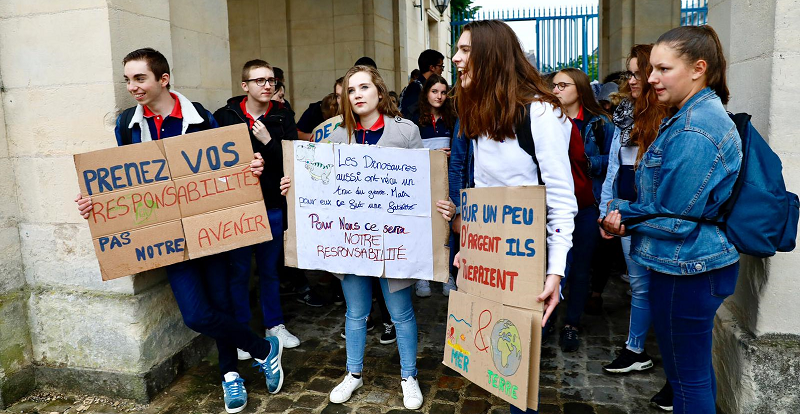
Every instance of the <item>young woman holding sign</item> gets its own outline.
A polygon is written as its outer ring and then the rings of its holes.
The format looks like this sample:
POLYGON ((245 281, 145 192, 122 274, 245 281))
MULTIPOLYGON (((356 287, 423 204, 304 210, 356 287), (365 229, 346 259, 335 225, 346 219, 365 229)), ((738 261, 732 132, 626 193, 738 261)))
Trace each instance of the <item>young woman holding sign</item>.
MULTIPOLYGON (((350 69, 344 77, 346 99, 341 99, 344 128, 335 129, 329 140, 334 143, 353 143, 402 148, 423 148, 418 129, 413 123, 400 117, 399 111, 388 95, 388 89, 376 68, 358 65, 350 69)), ((330 392, 330 401, 336 403, 347 402, 354 391, 363 385, 362 375, 368 316, 372 305, 372 295, 373 277, 346 274, 340 275, 347 308, 345 325, 347 358, 347 373, 343 381, 330 392)), ((380 278, 379 280, 385 301, 396 330, 401 369, 401 382, 404 406, 410 410, 422 407, 423 399, 416 376, 417 326, 411 299, 411 291, 416 279, 392 279, 380 278)), ((448 221, 452 218, 456 206, 449 200, 440 200, 436 202, 438 212, 448 221)), ((285 196, 291 185, 289 176, 281 179, 281 191, 285 196)))
MULTIPOLYGON (((568 253, 572 245, 572 235, 577 205, 574 193, 568 149, 572 124, 562 112, 561 104, 535 68, 527 60, 518 39, 510 27, 501 21, 476 21, 466 25, 457 45, 458 51, 452 59, 459 71, 459 82, 456 86, 460 133, 473 138, 474 182, 476 187, 538 185, 542 180, 546 185, 547 223, 547 275, 544 289, 536 299, 545 305, 543 327, 559 302, 559 285, 565 273, 568 253), (528 104, 530 108, 531 129, 538 161, 538 167, 516 139, 515 127, 525 118, 528 104)), ((516 407, 512 406, 511 413, 520 412, 516 407)))
POLYGON ((651 51, 650 60, 653 70, 648 79, 660 102, 669 106, 672 115, 661 123, 658 135, 640 158, 636 172, 637 197, 635 202, 616 197, 608 203, 608 214, 601 223, 605 232, 621 236, 631 234, 631 255, 634 261, 650 270, 649 296, 652 320, 667 377, 674 391, 674 413, 715 414, 716 381, 712 361, 712 334, 716 312, 725 298, 734 292, 737 280, 739 253, 717 225, 665 217, 636 220, 654 214, 677 214, 695 217, 715 217, 732 190, 741 166, 741 140, 735 125, 723 107, 730 97, 726 82, 726 61, 717 34, 710 26, 687 26, 673 29, 660 36, 651 51))

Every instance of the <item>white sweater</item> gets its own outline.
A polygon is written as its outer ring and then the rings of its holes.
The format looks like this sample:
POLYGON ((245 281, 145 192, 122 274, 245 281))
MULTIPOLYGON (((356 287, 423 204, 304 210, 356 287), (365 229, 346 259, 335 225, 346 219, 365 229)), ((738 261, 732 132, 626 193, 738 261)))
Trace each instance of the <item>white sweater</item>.
MULTIPOLYGON (((531 106, 531 128, 543 181, 546 185, 547 223, 547 274, 565 275, 565 270, 567 255, 572 246, 572 235, 574 228, 574 218, 578 210, 574 192, 574 186, 568 154, 569 143, 572 124, 567 118, 549 104, 534 101, 531 106)), ((520 147, 517 139, 507 139, 502 142, 493 140, 486 136, 482 136, 477 139, 474 151, 474 165, 475 187, 538 185, 538 173, 530 155, 520 147)))

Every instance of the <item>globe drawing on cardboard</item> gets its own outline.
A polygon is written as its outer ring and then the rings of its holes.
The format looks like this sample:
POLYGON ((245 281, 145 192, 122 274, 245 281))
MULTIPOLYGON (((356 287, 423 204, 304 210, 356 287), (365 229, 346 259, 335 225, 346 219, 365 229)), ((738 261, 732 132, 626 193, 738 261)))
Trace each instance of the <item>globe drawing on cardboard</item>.
POLYGON ((491 333, 492 353, 493 362, 498 372, 507 377, 514 375, 518 369, 521 363, 522 353, 520 337, 517 327, 508 319, 500 319, 495 325, 491 333))

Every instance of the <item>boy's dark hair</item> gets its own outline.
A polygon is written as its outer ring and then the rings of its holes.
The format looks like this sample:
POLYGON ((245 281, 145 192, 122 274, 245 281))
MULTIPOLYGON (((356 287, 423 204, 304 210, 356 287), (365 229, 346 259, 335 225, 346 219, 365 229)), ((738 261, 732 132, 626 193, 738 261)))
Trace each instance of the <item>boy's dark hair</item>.
MULTIPOLYGON (((164 55, 152 48, 140 48, 129 53, 122 59, 123 66, 132 61, 136 61, 140 60, 145 62, 150 70, 155 76, 156 80, 160 80, 164 73, 170 75, 170 70, 168 62, 164 55)), ((167 85, 167 89, 171 88, 169 82, 167 85)))
MULTIPOLYGON (((243 66, 242 73, 242 82, 246 82, 249 78, 251 70, 257 68, 266 68, 271 70, 275 73, 275 69, 267 62, 263 60, 259 59, 255 59, 246 62, 243 66)), ((277 78, 277 74, 275 74, 276 78, 277 78)))
POLYGON ((608 74, 603 80, 603 84, 607 83, 612 82, 619 84, 620 82, 621 77, 624 72, 622 71, 618 71, 608 74))
POLYGON ((444 60, 444 55, 437 51, 431 49, 427 49, 420 54, 418 58, 418 68, 421 73, 425 73, 429 71, 431 66, 435 66, 439 64, 439 62, 444 60))
POLYGON ((355 62, 354 66, 369 66, 374 68, 377 69, 377 65, 375 61, 371 58, 366 56, 364 56, 360 58, 355 62))
POLYGON ((413 69, 410 74, 409 83, 410 83, 417 79, 420 75, 420 73, 421 73, 419 69, 413 69))
POLYGON ((284 82, 285 81, 284 76, 284 72, 281 68, 277 67, 273 67, 272 69, 274 73, 274 77, 278 80, 282 82, 284 82))
POLYGON ((334 95, 336 91, 336 85, 344 87, 343 86, 343 81, 344 77, 341 77, 336 80, 334 86, 333 91, 334 95))

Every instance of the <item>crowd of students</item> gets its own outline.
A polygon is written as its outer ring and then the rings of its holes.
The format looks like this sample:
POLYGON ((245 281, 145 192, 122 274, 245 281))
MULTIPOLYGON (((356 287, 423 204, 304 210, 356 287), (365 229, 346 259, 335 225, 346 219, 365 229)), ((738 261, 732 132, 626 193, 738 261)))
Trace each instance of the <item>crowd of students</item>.
MULTIPOLYGON (((137 105, 119 116, 115 130, 119 146, 155 140, 242 122, 248 126, 254 154, 250 168, 260 179, 274 240, 165 268, 186 326, 216 340, 225 407, 228 413, 240 412, 248 401, 243 379, 238 374, 237 361, 252 358, 263 373, 270 393, 279 393, 283 382, 282 351, 302 342, 285 327, 280 302, 283 231, 286 225, 286 195, 292 184, 282 168, 281 140, 313 140, 312 130, 331 116, 341 116, 341 124, 329 138, 330 142, 445 151, 449 160, 450 199, 436 201, 437 213, 451 222, 451 263, 458 266, 459 189, 471 187, 546 185, 547 243, 546 280, 537 299, 545 309, 542 325, 545 336, 554 329, 553 314, 565 288, 567 303, 559 341, 564 353, 580 348, 581 315, 601 308, 602 285, 620 256, 631 287, 631 314, 628 339, 618 358, 603 367, 610 374, 647 370, 655 366, 643 346, 649 327, 654 328, 667 382, 652 402, 678 413, 715 413, 715 378, 711 360, 711 333, 714 315, 722 300, 733 292, 738 272, 738 252, 714 225, 661 217, 626 226, 626 219, 660 213, 713 217, 726 199, 737 176, 742 156, 739 136, 723 105, 727 103, 726 62, 717 35, 710 26, 672 28, 651 45, 634 45, 626 61, 626 71, 598 86, 584 73, 571 67, 543 76, 529 63, 513 30, 501 21, 476 21, 465 25, 452 60, 459 73, 453 89, 443 77, 444 55, 431 49, 420 54, 417 69, 399 97, 390 92, 373 60, 363 57, 333 84, 333 92, 309 106, 297 122, 286 96, 282 72, 260 59, 248 61, 242 69, 241 94, 213 113, 170 89, 169 65, 162 54, 150 48, 133 51, 123 59, 125 82, 137 105), (264 336, 250 330, 249 276, 255 252, 264 336)), ((397 341, 400 358, 400 389, 406 409, 419 409, 423 404, 416 367, 418 329, 411 295, 431 296, 431 285, 425 280, 398 280, 360 276, 355 268, 352 274, 322 276, 322 283, 331 284, 346 304, 344 331, 347 355, 344 378, 330 393, 330 401, 344 404, 363 383, 364 353, 374 294, 378 297, 388 344, 397 341)), ((319 306, 300 271, 290 280, 307 305, 319 306)), ((79 195, 75 200, 84 219, 91 215, 92 200, 79 195)), ((442 293, 457 289, 455 266, 442 293)))

